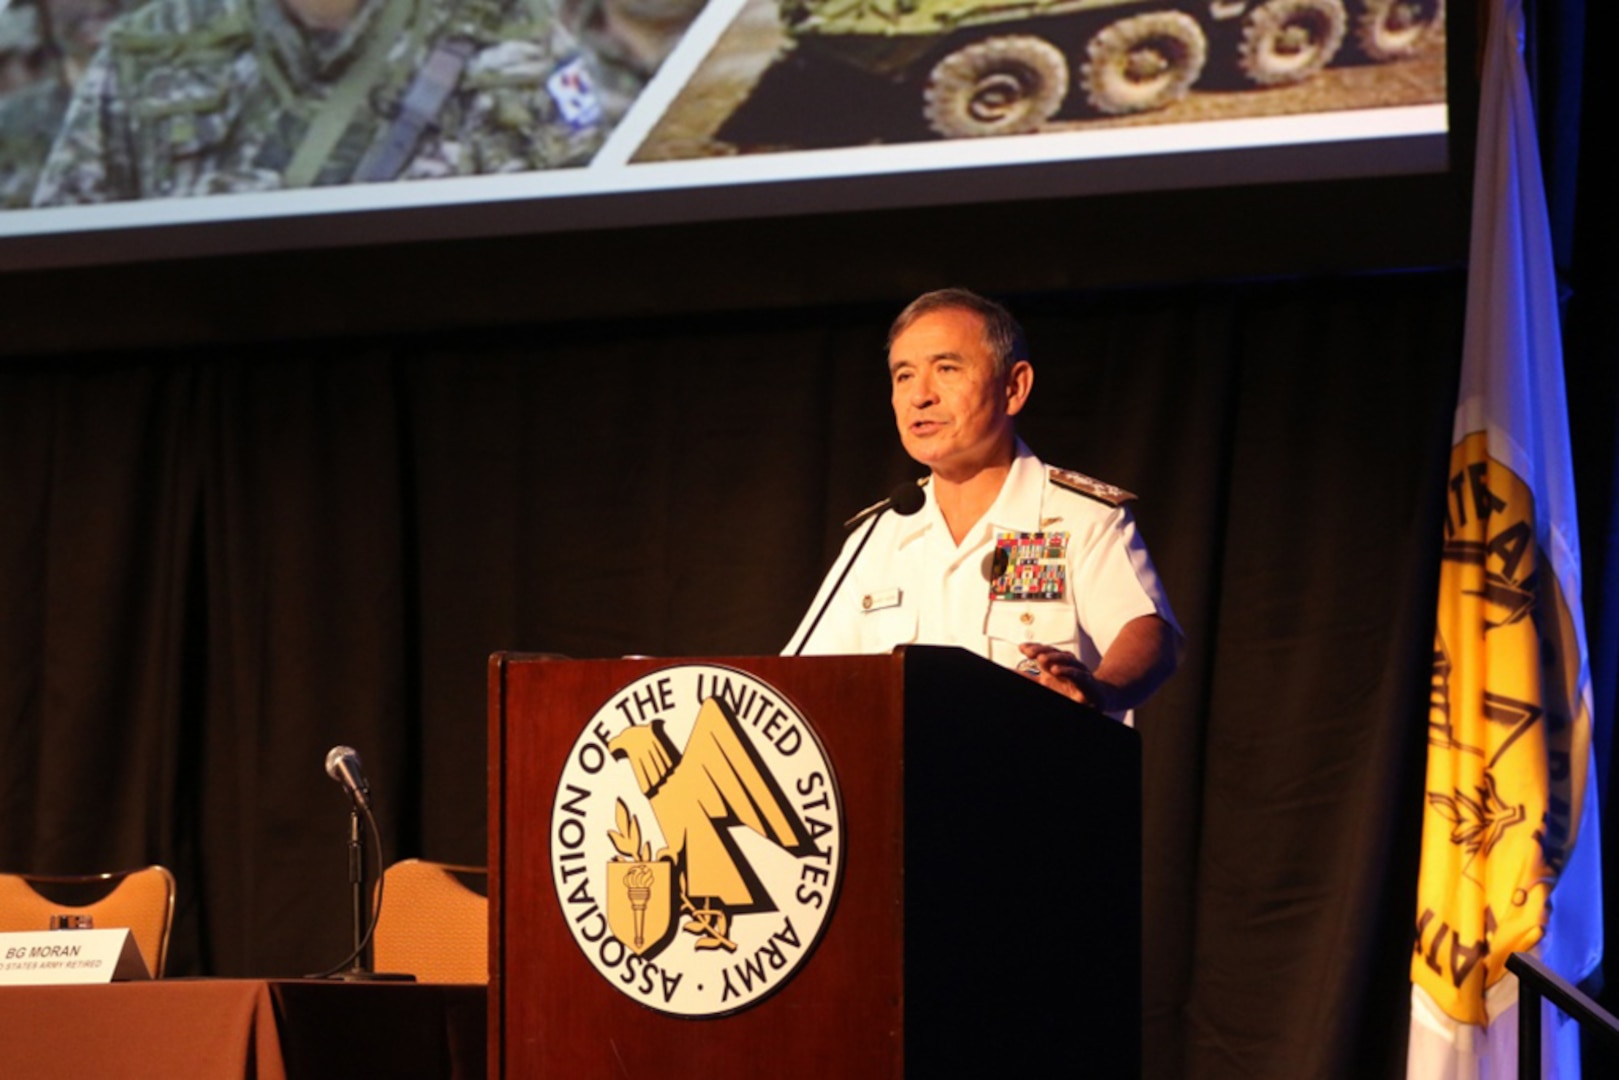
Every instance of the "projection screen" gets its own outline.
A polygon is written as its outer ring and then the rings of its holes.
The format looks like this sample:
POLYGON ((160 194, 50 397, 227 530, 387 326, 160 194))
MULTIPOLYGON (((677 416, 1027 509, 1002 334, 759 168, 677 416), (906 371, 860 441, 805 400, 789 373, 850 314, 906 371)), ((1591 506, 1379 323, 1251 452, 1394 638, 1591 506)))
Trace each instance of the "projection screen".
POLYGON ((1436 171, 1447 167, 1446 38, 1442 0, 560 0, 139 0, 0 0, 0 266, 52 265, 212 252, 1108 192, 1436 171))

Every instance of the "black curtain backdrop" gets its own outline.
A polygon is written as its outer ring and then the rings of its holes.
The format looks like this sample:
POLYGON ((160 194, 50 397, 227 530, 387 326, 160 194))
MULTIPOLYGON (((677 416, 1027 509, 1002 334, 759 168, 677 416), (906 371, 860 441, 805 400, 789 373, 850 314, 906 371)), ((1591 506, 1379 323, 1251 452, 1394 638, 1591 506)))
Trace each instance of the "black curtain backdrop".
MULTIPOLYGON (((347 800, 321 767, 332 744, 356 746, 371 778, 388 856, 485 861, 486 656, 508 647, 578 656, 752 654, 781 648, 842 539, 842 519, 918 470, 899 450, 888 410, 882 339, 894 305, 554 324, 450 336, 259 345, 0 366, 0 866, 64 873, 163 862, 180 878, 173 974, 302 974, 336 964, 348 947, 347 800)), ((1359 1077, 1402 1074, 1433 601, 1463 302, 1462 274, 1448 271, 1347 279, 1008 296, 1030 330, 1038 374, 1022 433, 1041 456, 1141 492, 1139 518, 1190 641, 1183 670, 1140 714, 1146 758, 1146 1052, 1151 1077, 1359 1077)), ((1058 939, 1034 871, 964 852, 961 887, 1000 899, 964 907, 961 929, 1071 956, 1082 978, 1083 942, 1058 939)), ((1084 819, 1077 817, 1056 860, 1084 868, 1084 819)))

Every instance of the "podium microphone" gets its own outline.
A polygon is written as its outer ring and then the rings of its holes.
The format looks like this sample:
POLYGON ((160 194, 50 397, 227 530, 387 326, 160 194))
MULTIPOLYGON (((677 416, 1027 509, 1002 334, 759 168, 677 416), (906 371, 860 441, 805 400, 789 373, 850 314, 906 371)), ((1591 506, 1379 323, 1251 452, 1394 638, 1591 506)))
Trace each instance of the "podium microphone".
POLYGON ((361 770, 361 761, 357 752, 349 746, 340 745, 332 747, 325 758, 325 772, 333 779, 340 783, 360 808, 370 809, 369 790, 361 770))
POLYGON ((900 516, 911 516, 920 510, 925 503, 925 493, 921 485, 922 481, 903 483, 895 488, 887 498, 866 508, 844 523, 845 529, 851 529, 869 518, 880 516, 882 512, 891 509, 900 516))
POLYGON ((875 529, 877 522, 885 511, 890 510, 901 516, 912 516, 924 506, 926 497, 919 481, 905 482, 895 488, 887 498, 865 509, 845 523, 845 528, 851 528, 870 518, 870 524, 843 569, 809 627, 791 654, 798 657, 812 636, 875 529))

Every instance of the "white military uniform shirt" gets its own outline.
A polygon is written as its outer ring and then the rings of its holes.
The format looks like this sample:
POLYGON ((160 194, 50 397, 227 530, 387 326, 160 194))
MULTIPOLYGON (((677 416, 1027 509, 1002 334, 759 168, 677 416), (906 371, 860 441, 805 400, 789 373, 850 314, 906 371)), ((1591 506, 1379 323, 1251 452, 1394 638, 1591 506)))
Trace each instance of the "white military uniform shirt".
MULTIPOLYGON (((994 504, 958 545, 952 539, 929 483, 923 509, 908 517, 885 511, 832 603, 801 650, 804 655, 887 652, 899 644, 916 643, 959 646, 1009 668, 1022 661, 1021 643, 1041 642, 1070 652, 1094 669, 1123 626, 1138 616, 1158 614, 1176 627, 1173 614, 1130 511, 1121 503, 1130 496, 1115 489, 1121 505, 1107 499, 1107 486, 1047 467, 1019 440, 1013 466, 994 504), (1061 592, 1058 598, 1028 598, 994 590, 998 535, 1015 545, 1018 537, 1045 537, 1043 593, 1061 592), (1083 494, 1053 477, 1100 491, 1104 497, 1083 494)), ((786 651, 795 650, 869 526, 863 523, 853 531, 786 651)))

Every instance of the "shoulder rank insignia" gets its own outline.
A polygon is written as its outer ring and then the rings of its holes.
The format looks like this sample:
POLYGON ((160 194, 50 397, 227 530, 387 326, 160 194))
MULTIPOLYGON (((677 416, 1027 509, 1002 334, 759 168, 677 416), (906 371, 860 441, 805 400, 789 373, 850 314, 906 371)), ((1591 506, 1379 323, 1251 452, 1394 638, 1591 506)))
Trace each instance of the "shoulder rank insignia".
POLYGON ((1138 496, 1126 490, 1074 471, 1049 467, 1048 474, 1051 481, 1059 486, 1111 506, 1117 507, 1136 500, 1138 496))

